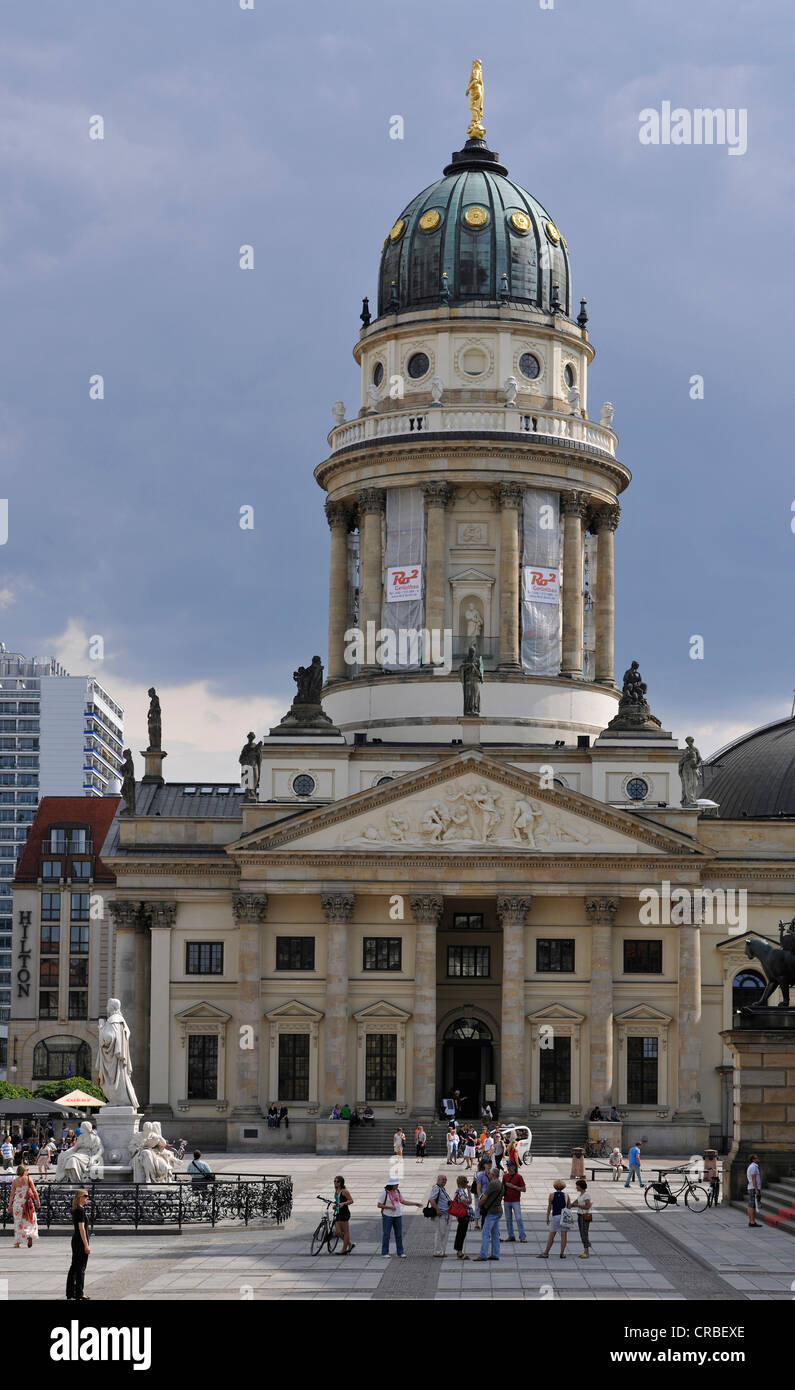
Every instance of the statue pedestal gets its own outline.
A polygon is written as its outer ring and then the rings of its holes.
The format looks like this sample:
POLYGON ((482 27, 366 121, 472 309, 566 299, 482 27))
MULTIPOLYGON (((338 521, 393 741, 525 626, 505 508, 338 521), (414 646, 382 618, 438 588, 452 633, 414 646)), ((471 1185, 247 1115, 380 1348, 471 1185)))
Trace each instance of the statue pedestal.
POLYGON ((162 771, 162 762, 168 755, 160 749, 149 748, 140 751, 145 761, 145 771, 142 779, 142 784, 164 785, 164 779, 162 771))
POLYGON ((130 1106, 118 1106, 106 1105, 96 1126, 104 1148, 104 1181, 132 1182, 132 1174, 129 1148, 133 1135, 138 1132, 143 1116, 130 1106))
POLYGON ((737 1026, 720 1034, 733 1054, 733 1140, 725 1168, 724 1201, 744 1200, 747 1186, 746 1171, 751 1153, 758 1154, 763 1189, 781 1177, 791 1175, 795 1165, 795 1010, 764 1009, 747 1016, 735 1015, 737 1026), (758 1014, 780 1016, 767 1025, 759 1020, 758 1014))

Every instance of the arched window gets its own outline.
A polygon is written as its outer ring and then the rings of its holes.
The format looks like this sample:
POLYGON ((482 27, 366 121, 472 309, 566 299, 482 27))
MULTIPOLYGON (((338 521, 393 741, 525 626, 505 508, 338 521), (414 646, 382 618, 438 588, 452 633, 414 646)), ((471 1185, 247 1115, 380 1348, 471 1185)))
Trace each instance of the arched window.
POLYGON ((732 1011, 736 1012, 744 1007, 755 1003, 763 992, 766 983, 763 977, 755 971, 749 970, 742 970, 734 979, 732 983, 732 1011))
POLYGON ((445 1034, 445 1041, 491 1041, 492 1035, 487 1025, 477 1018, 460 1018, 449 1026, 445 1034))
POLYGON ((77 1038, 66 1036, 55 1036, 40 1042, 34 1047, 33 1068, 33 1080, 38 1081, 67 1079, 78 1076, 90 1079, 91 1061, 91 1049, 87 1043, 77 1038))

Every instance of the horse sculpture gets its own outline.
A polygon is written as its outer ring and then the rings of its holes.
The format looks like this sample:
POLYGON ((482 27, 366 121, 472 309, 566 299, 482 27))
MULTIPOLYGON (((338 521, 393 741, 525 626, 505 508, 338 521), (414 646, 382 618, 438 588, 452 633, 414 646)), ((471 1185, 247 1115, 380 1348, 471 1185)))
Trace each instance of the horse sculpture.
POLYGON ((768 982, 760 998, 749 1008, 756 1009, 763 1007, 776 988, 781 988, 782 1001, 778 1008, 790 1008, 790 988, 795 982, 795 953, 779 948, 767 941, 753 937, 745 940, 745 954, 750 959, 756 958, 760 961, 767 977, 768 982))

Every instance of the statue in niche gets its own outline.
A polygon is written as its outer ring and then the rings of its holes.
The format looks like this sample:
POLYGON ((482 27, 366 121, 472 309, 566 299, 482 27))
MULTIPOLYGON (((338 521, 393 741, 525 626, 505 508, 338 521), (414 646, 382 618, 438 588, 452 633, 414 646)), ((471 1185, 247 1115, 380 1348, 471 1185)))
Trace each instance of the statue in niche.
POLYGON ((483 679, 480 660, 477 655, 475 646, 470 644, 466 658, 459 668, 460 676, 463 688, 464 702, 463 712, 465 717, 475 717, 480 715, 480 685, 483 679))
POLYGON ((465 609, 464 616, 466 623, 466 637, 477 639, 483 633, 484 623, 483 617, 479 610, 474 603, 470 603, 468 607, 465 609))
POLYGON ((682 790, 681 807, 696 807, 701 790, 701 785, 703 773, 703 763, 699 751, 695 746, 693 736, 688 736, 685 741, 687 746, 680 758, 678 766, 682 790))
POLYGON ((134 765, 131 750, 128 748, 123 750, 122 782, 121 794, 125 804, 123 814, 133 815, 135 811, 135 797, 136 793, 134 765))
POLYGON ((251 730, 247 736, 247 741, 238 757, 241 768, 241 785, 245 791, 247 800, 255 800, 260 782, 261 764, 263 745, 263 740, 255 742, 255 733, 251 730))
POLYGON ((151 687, 147 692, 150 698, 150 704, 147 718, 148 724, 149 750, 161 750, 162 742, 161 707, 155 688, 151 687))

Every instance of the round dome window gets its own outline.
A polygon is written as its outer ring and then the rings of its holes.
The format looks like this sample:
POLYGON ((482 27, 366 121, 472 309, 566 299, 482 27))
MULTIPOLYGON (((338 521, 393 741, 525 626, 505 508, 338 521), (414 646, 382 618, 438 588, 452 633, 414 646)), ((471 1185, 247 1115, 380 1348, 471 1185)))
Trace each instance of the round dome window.
POLYGON ((475 348, 470 348, 464 352, 461 359, 461 363, 463 370, 467 375, 474 376, 480 375, 485 371, 487 363, 486 355, 481 349, 475 348))
POLYGON ((372 377, 373 384, 376 386, 380 386, 383 380, 384 374, 384 368, 382 362, 377 362, 373 368, 372 377))
POLYGON ((540 363, 534 354, 526 352, 519 357, 519 368, 522 374, 529 379, 536 379, 540 374, 540 363))
POLYGON ((300 774, 293 779, 292 785, 292 789, 295 794, 299 796, 310 796, 315 790, 316 784, 314 778, 307 774, 300 774))
POLYGON ((567 387, 572 388, 575 384, 575 380, 576 380, 574 371, 571 365, 567 364, 564 370, 564 380, 567 387))
POLYGON ((649 788, 648 783, 642 777, 634 777, 629 780, 626 786, 626 791, 627 795, 630 799, 639 801, 643 800, 648 796, 649 788))
POLYGON ((422 352, 416 352, 408 360, 407 368, 409 377, 416 380, 426 375, 430 368, 430 364, 428 356, 422 352))

